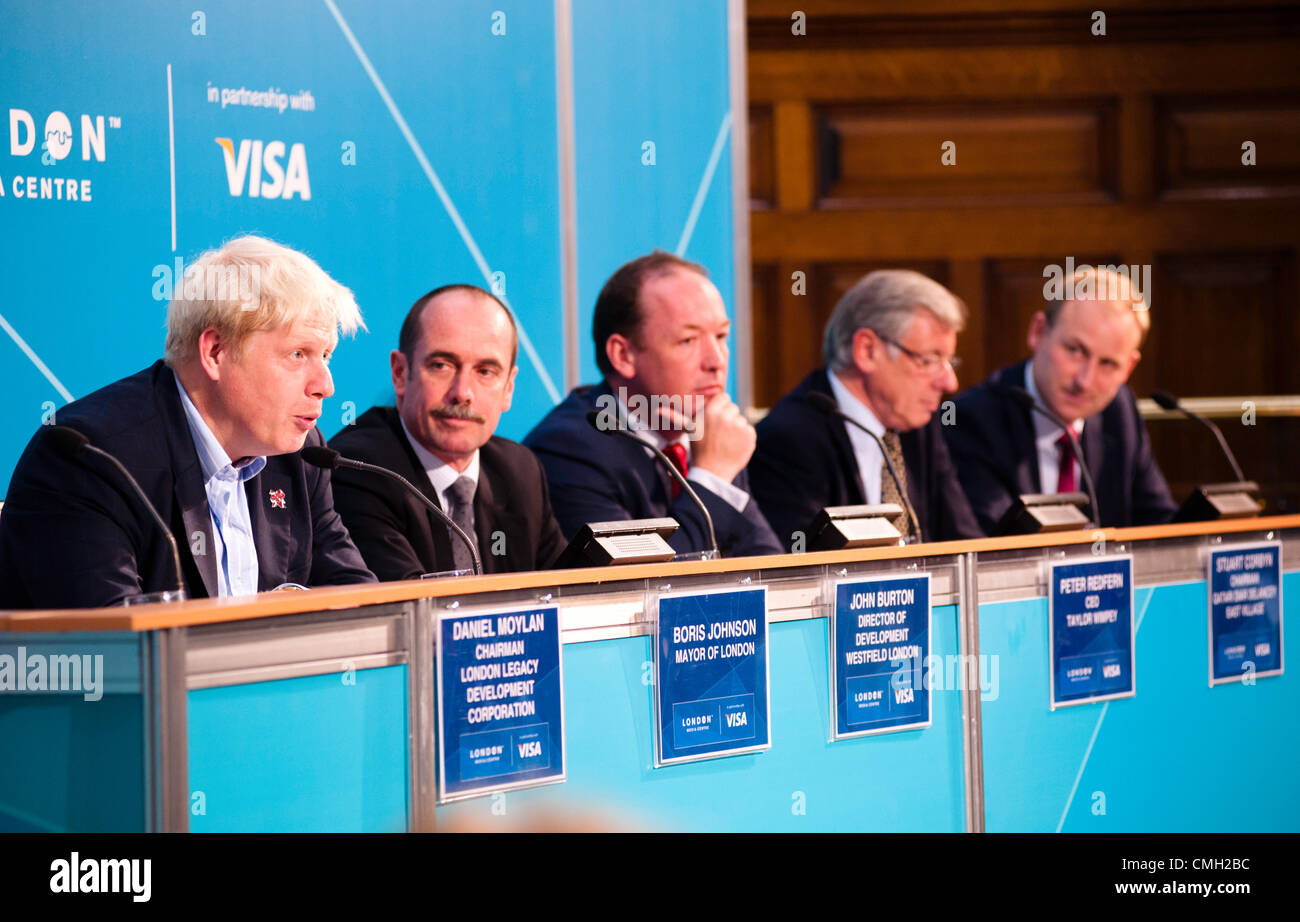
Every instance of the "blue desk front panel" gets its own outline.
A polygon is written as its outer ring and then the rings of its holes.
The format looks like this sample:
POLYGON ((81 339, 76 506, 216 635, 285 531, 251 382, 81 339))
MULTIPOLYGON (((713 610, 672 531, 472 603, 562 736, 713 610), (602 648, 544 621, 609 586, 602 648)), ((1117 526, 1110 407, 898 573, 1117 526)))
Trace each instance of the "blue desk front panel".
MULTIPOLYGON (((935 691, 933 727, 829 744, 827 621, 819 619, 775 623, 770 628, 771 751, 656 769, 652 767, 651 641, 645 636, 564 646, 568 776, 566 784, 470 800, 438 809, 439 827, 499 828, 550 810, 552 816, 569 816, 573 807, 625 828, 692 831, 963 831, 964 801, 960 693, 935 691)), ((938 655, 957 654, 957 607, 945 606, 934 609, 932 649, 938 655)))
MULTIPOLYGON (((1300 682, 1293 673, 1260 679, 1252 687, 1238 683, 1208 688, 1206 585, 1202 581, 1136 589, 1135 593, 1135 697, 1049 711, 1047 601, 1043 598, 981 605, 980 612, 980 654, 1001 658, 999 695, 982 706, 986 825, 989 832, 1134 832, 1299 831, 1300 789, 1294 770, 1300 754, 1300 682)), ((1300 572, 1283 575, 1284 622, 1300 600, 1300 572)))
POLYGON ((347 684, 342 673, 195 690, 188 693, 190 812, 190 829, 197 832, 333 832, 400 831, 406 828, 409 796, 408 750, 407 666, 391 666, 355 671, 355 684, 347 684))
POLYGON ((145 832, 145 771, 142 697, 138 694, 107 694, 96 702, 71 694, 0 694, 0 832, 145 832))
POLYGON ((144 722, 139 639, 133 634, 75 632, 63 634, 0 634, 0 832, 144 832, 146 825, 146 775, 144 722), (61 692, 31 690, 39 670, 41 689, 58 686, 61 692), (26 677, 21 691, 16 684, 19 671, 26 677))

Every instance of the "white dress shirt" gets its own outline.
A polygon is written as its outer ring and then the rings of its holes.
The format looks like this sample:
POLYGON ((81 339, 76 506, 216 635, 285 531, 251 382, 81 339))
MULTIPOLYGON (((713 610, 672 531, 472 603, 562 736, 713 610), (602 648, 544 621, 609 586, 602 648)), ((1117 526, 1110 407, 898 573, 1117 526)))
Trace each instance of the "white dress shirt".
POLYGON ((190 398, 179 378, 173 374, 199 461, 212 524, 213 553, 217 562, 217 595, 223 597, 255 594, 258 590, 259 568, 245 484, 266 466, 265 456, 231 460, 190 398))
MULTIPOLYGON (((1053 494, 1058 492, 1059 482, 1059 449, 1057 443, 1063 431, 1056 423, 1039 412, 1031 410, 1030 414, 1034 425, 1039 470, 1040 490, 1041 494, 1053 494)), ((1025 388, 1038 404, 1047 406, 1037 389, 1032 371, 1033 364, 1032 359, 1026 364, 1025 377, 1025 388)), ((1075 420, 1071 427, 1077 438, 1081 438, 1085 420, 1075 420)), ((1078 462, 1071 460, 1075 475, 1076 488, 1082 485, 1078 462)))
POLYGON ((628 429, 639 439, 662 450, 672 443, 681 443, 686 447, 688 468, 687 480, 699 484, 721 498, 739 512, 743 512, 752 498, 748 493, 711 471, 696 466, 693 462, 692 441, 687 438, 689 433, 666 433, 647 427, 645 423, 631 415, 626 405, 620 400, 620 417, 627 420, 628 429))
MULTIPOLYGON (((866 434, 855 427, 840 421, 846 430, 854 453, 865 494, 864 503, 876 504, 881 503, 883 458, 879 446, 866 434)), ((852 394, 833 371, 828 371, 828 377, 832 393, 842 413, 863 426, 883 440, 887 430, 869 408, 852 394)))
POLYGON ((413 437, 402 420, 402 428, 430 482, 434 488, 444 511, 451 512, 451 502, 446 491, 461 477, 468 477, 474 481, 476 487, 479 474, 479 452, 476 448, 469 464, 463 472, 459 472, 428 450, 413 437))

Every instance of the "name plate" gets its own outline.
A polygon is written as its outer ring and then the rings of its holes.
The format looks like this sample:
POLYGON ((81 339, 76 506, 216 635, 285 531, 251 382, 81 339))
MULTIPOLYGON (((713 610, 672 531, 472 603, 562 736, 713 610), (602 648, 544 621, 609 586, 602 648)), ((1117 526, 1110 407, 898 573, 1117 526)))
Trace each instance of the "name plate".
POLYGON ((439 803, 443 803, 492 792, 559 782, 565 780, 565 753, 562 666, 558 606, 442 614, 439 621, 437 660, 439 778, 439 803))
POLYGON ((664 594, 658 597, 655 638, 655 767, 762 750, 770 747, 769 714, 767 599, 765 586, 750 589, 664 594))
POLYGON ((930 574, 914 576, 840 580, 834 584, 834 603, 830 624, 832 741, 873 734, 928 727, 931 722, 931 701, 925 671, 930 649, 930 574))
POLYGON ((1135 694, 1133 643, 1132 556, 1108 556, 1053 563, 1050 572, 1049 607, 1051 674, 1051 708, 1131 696, 1135 694))
POLYGON ((1211 685, 1254 677, 1280 675, 1283 671, 1281 616, 1282 608, 1281 543, 1274 542, 1217 548, 1209 554, 1207 581, 1209 609, 1209 664, 1211 685))

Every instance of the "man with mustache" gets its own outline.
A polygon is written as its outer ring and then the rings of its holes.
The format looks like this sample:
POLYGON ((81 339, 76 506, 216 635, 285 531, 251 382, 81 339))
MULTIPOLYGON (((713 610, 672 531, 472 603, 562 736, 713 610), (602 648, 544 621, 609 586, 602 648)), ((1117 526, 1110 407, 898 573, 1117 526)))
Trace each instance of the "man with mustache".
MULTIPOLYGON (((246 595, 291 584, 311 586, 375 581, 334 510, 329 472, 303 463, 299 449, 324 443, 316 424, 334 388, 328 365, 341 331, 350 335, 363 323, 353 296, 309 257, 265 238, 244 235, 191 262, 168 307, 164 357, 149 368, 108 385, 58 410, 54 423, 74 429, 117 458, 135 478, 176 539, 185 591, 190 598, 246 595)), ((0 524, 0 609, 106 606, 176 587, 175 556, 151 515, 135 501, 130 488, 98 455, 67 456, 44 426, 30 441, 14 472, 0 524)))
POLYGON ((1000 370, 957 398, 955 424, 944 430, 964 488, 983 527, 991 534, 1019 494, 1084 491, 1084 480, 1060 427, 1040 414, 1027 409, 1006 392, 1007 387, 1021 388, 1066 421, 1082 443, 1083 455, 1095 479, 1099 506, 1092 516, 1104 527, 1167 523, 1177 511, 1167 485, 1152 455, 1150 442, 1131 390, 1124 384, 1140 359, 1139 348, 1151 325, 1147 303, 1127 277, 1107 268, 1082 267, 1068 282, 1067 300, 1050 300, 1031 320, 1027 338, 1032 358, 1000 370))
MULTIPOLYGON (((758 425, 758 448, 750 468, 755 494, 780 538, 797 551, 811 524, 823 507, 891 502, 901 505, 904 491, 916 511, 923 542, 982 536, 959 484, 935 415, 945 392, 956 390, 954 349, 967 314, 964 304, 943 286, 913 270, 876 270, 860 280, 838 301, 824 332, 824 368, 812 372, 789 394, 780 400, 758 425), (876 441, 856 427, 816 409, 809 401, 810 393, 833 399, 841 412, 876 435, 891 454, 903 490, 894 482, 876 441)), ((906 512, 893 521, 902 535, 910 532, 906 512)))
MULTIPOLYGON (((491 293, 472 285, 458 284, 437 288, 417 300, 406 316, 389 363, 397 406, 371 408, 329 442, 340 454, 391 469, 412 482, 475 540, 485 573, 544 569, 553 564, 566 544, 552 513, 543 469, 528 448, 494 435, 500 416, 510 407, 517 373, 518 334, 511 312, 491 293)), ((471 568, 472 560, 466 547, 431 511, 396 483, 380 475, 341 469, 335 474, 335 503, 365 559, 381 580, 415 579, 424 574, 471 568)))
POLYGON ((704 517, 685 490, 680 490, 649 449, 624 438, 596 431, 588 421, 588 413, 598 412, 597 425, 627 428, 639 439, 662 449, 689 481, 711 515, 721 553, 727 557, 777 553, 781 548, 750 493, 746 469, 754 447, 755 432, 726 392, 730 322, 721 296, 702 266, 663 251, 654 251, 619 267, 602 287, 592 315, 597 364, 605 378, 599 385, 578 387, 524 439, 545 465, 561 526, 570 539, 584 523, 662 517, 675 518, 681 526, 668 543, 681 554, 710 549, 704 517))

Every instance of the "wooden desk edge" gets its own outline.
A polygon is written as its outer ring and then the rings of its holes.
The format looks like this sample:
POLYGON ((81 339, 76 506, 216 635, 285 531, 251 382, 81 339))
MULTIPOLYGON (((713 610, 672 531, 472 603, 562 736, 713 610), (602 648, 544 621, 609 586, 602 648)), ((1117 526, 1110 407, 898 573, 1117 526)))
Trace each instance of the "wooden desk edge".
POLYGON ((752 571, 768 572, 788 568, 1003 551, 1093 543, 1100 536, 1111 543, 1300 528, 1300 514, 1208 522, 1102 529, 849 550, 614 567, 545 571, 315 588, 308 591, 261 593, 251 598, 216 598, 140 606, 87 609, 0 612, 0 633, 81 632, 128 632, 228 622, 319 611, 346 610, 371 605, 518 589, 541 588, 752 571))

